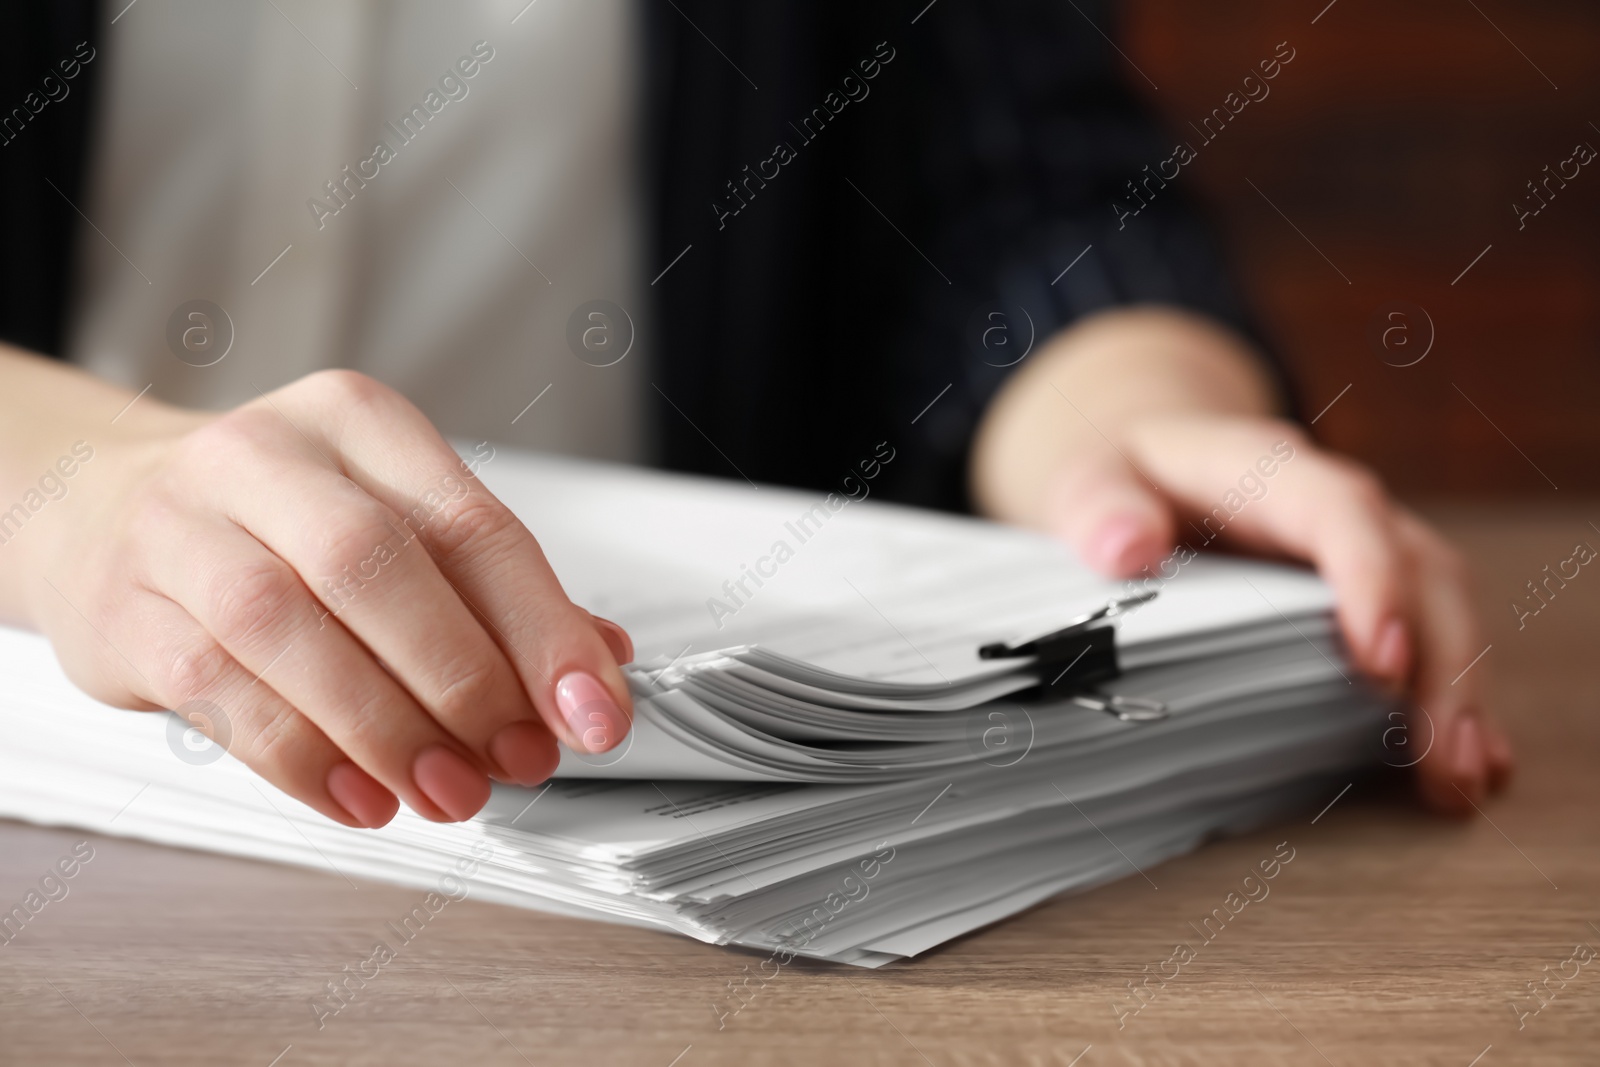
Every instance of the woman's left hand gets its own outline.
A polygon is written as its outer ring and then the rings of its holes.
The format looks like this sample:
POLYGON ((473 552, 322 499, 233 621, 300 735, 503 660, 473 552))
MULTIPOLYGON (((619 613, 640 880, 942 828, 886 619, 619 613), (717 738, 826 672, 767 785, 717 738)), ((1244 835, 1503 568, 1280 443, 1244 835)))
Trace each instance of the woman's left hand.
POLYGON ((1461 554, 1420 518, 1393 500, 1370 470, 1321 448, 1297 425, 1271 415, 1273 395, 1256 358, 1232 335, 1190 315, 1160 310, 1107 312, 1065 332, 1023 366, 991 405, 974 450, 974 493, 990 514, 1054 532, 1073 546, 1087 563, 1110 576, 1129 578, 1156 571, 1182 541, 1194 550, 1211 543, 1312 564, 1336 593, 1338 622, 1358 668, 1423 712, 1410 740, 1427 751, 1416 764, 1420 792, 1430 808, 1464 815, 1487 793, 1504 787, 1512 768, 1510 745, 1483 707, 1484 664, 1473 662, 1485 650, 1461 554))

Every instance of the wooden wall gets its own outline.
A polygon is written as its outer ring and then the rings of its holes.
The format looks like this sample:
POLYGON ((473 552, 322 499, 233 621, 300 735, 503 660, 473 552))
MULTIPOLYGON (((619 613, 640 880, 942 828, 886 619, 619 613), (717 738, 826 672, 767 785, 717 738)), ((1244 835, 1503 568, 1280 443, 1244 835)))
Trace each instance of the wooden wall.
POLYGON ((1513 203, 1535 205, 1525 185, 1564 165, 1581 141, 1600 150, 1600 3, 1573 0, 1334 0, 1127 0, 1114 34, 1137 69, 1128 74, 1200 154, 1180 175, 1217 211, 1257 308, 1302 382, 1307 419, 1351 385, 1314 427, 1324 440, 1366 460, 1406 493, 1566 494, 1600 489, 1600 248, 1600 158, 1579 169, 1538 215, 1519 221, 1513 203), (1216 140, 1205 144, 1190 129, 1286 40, 1296 56, 1270 84, 1270 95, 1243 108, 1216 140), (1421 354, 1426 326, 1415 311, 1389 325, 1408 325, 1409 350, 1373 342, 1373 318, 1397 300, 1425 309, 1437 337, 1426 357, 1411 366, 1393 366, 1421 354))

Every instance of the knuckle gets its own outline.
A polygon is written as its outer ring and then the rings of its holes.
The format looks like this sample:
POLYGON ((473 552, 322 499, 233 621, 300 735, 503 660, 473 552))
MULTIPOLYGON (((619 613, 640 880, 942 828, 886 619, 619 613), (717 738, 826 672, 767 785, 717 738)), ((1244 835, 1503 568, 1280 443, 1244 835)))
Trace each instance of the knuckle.
POLYGON ((163 691, 168 706, 175 707, 193 699, 214 696, 223 685, 231 667, 232 659, 216 640, 204 639, 177 645, 165 650, 160 674, 164 680, 163 691))
POLYGON ((293 429, 285 424, 283 416, 274 408, 258 403, 245 405, 225 413, 191 433, 183 441, 190 455, 196 457, 217 454, 227 460, 252 451, 264 443, 281 437, 285 431, 293 433, 293 429))
POLYGON ((247 465, 256 435, 254 428, 255 421, 245 409, 239 409, 224 415, 185 436, 174 445, 161 487, 181 498, 185 480, 196 477, 205 478, 232 472, 236 476, 240 468, 247 465))
POLYGON ((318 699, 295 706, 277 700, 259 732, 252 723, 251 735, 260 734, 260 740, 250 739, 246 743, 262 748, 264 758, 295 758, 303 762, 308 752, 314 752, 323 741, 365 768, 370 758, 390 767, 409 759, 404 740, 405 709, 380 685, 366 684, 354 678, 336 679, 333 689, 318 699))
POLYGON ((469 487, 468 491, 453 500, 448 500, 428 517, 425 527, 430 540, 445 556, 479 550, 486 546, 503 543, 522 529, 521 524, 505 506, 482 490, 469 487))
POLYGON ((262 776, 275 783, 284 783, 304 777, 307 752, 302 719, 297 711, 287 703, 275 701, 270 709, 263 709, 258 715, 250 717, 247 729, 235 733, 231 752, 262 776))
POLYGON ((312 395, 326 399, 338 404, 357 406, 393 396, 392 390, 370 376, 353 370, 337 368, 318 371, 306 376, 296 385, 312 395))
POLYGON ((448 722, 457 723, 468 721, 502 705, 499 670, 489 658, 475 655, 459 658, 439 671, 437 676, 438 694, 434 701, 436 713, 448 722))
POLYGON ((299 581, 286 565, 275 559, 252 561, 218 576, 208 594, 214 627, 226 643, 249 646, 280 629, 299 597, 299 581))
POLYGON ((403 532, 389 520, 386 512, 374 502, 354 506, 341 518, 330 521, 312 549, 312 564, 324 578, 332 580, 343 574, 355 575, 366 581, 376 577, 377 569, 403 548, 406 540, 403 532))
POLYGON ((345 707, 337 713, 328 708, 305 709, 306 716, 328 735, 332 741, 365 767, 363 755, 377 758, 386 765, 410 758, 399 738, 410 732, 402 728, 410 712, 380 687, 372 686, 347 694, 338 700, 345 707))

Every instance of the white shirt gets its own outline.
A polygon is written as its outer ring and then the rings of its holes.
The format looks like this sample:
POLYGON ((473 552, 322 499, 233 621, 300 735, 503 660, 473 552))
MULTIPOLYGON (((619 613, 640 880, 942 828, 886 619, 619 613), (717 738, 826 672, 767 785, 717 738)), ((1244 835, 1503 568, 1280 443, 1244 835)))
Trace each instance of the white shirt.
POLYGON ((641 343, 612 365, 640 322, 643 300, 635 130, 636 43, 628 0, 459 0, 453 3, 291 0, 143 0, 117 17, 108 37, 103 104, 85 213, 71 357, 96 373, 179 404, 211 408, 235 406, 317 369, 348 366, 405 392, 445 433, 609 459, 644 460, 643 391, 650 377, 641 343), (623 308, 578 316, 595 299, 623 308), (221 306, 218 317, 193 300, 221 306))

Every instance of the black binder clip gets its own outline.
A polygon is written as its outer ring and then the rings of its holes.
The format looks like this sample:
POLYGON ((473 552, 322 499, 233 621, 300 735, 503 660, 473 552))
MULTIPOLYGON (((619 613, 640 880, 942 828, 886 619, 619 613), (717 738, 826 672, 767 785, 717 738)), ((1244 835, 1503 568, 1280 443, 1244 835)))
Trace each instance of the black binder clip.
POLYGON ((1112 621, 1136 606, 1152 600, 1158 594, 1154 590, 1108 600, 1104 606, 1082 615, 1063 628, 1020 643, 994 642, 977 649, 981 660, 1033 657, 1040 677, 1039 697, 1068 699, 1084 707, 1105 712, 1130 723, 1166 719, 1170 710, 1160 701, 1099 693, 1098 684, 1121 676, 1112 621))

